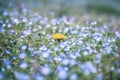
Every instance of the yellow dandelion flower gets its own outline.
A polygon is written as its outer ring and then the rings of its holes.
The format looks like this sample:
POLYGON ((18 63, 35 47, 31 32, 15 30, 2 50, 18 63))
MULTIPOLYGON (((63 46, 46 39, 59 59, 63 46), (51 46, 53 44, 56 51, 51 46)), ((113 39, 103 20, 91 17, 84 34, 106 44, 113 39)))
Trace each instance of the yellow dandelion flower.
POLYGON ((58 40, 65 39, 67 37, 63 34, 57 33, 53 35, 52 38, 58 40))

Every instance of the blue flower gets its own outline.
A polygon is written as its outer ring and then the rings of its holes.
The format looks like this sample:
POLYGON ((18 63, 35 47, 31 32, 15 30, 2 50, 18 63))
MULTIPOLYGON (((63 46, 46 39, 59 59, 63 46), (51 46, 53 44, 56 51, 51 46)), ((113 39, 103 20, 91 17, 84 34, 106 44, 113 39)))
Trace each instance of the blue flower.
POLYGON ((7 59, 3 59, 3 61, 7 69, 11 69, 11 61, 7 59))
POLYGON ((63 80, 67 78, 68 76, 68 72, 64 70, 60 70, 57 74, 57 75, 59 79, 63 79, 63 80))
POLYGON ((28 45, 23 45, 25 44, 21 45, 21 49, 24 50, 26 50, 27 46, 28 45))
POLYGON ((77 74, 74 74, 70 75, 70 80, 78 80, 78 75, 77 74))
POLYGON ((10 50, 6 49, 5 52, 6 54, 10 54, 11 53, 10 50))
POLYGON ((49 75, 51 72, 51 68, 49 66, 45 66, 40 69, 42 74, 45 75, 49 75))
POLYGON ((3 73, 0 72, 0 80, 3 80, 4 76, 3 73))
POLYGON ((68 65, 70 63, 69 59, 64 59, 61 61, 63 65, 68 65))
POLYGON ((23 62, 20 64, 20 68, 24 69, 28 68, 28 63, 27 62, 23 62))
POLYGON ((30 80, 30 76, 22 72, 16 72, 15 70, 14 74, 17 80, 30 80))
POLYGON ((1 27, 0 29, 0 33, 6 32, 5 31, 5 29, 1 27))
POLYGON ((27 55, 26 52, 23 52, 19 54, 19 58, 22 59, 26 58, 27 55))
POLYGON ((118 74, 120 74, 120 68, 118 68, 117 71, 118 74))
POLYGON ((44 76, 43 76, 39 74, 34 74, 34 79, 37 80, 45 80, 44 76))

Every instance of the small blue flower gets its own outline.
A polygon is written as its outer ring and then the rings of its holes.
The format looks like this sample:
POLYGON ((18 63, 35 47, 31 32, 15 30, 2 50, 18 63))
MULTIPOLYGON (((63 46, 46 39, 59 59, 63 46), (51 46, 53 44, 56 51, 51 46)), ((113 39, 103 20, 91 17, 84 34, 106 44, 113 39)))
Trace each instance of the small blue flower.
POLYGON ((67 78, 68 76, 68 72, 64 70, 60 70, 57 74, 57 75, 59 79, 63 79, 63 80, 67 78))
POLYGON ((5 31, 5 29, 1 27, 0 29, 0 33, 6 32, 5 31))
POLYGON ((11 64, 10 60, 6 59, 3 59, 3 61, 7 69, 11 69, 11 64))
POLYGON ((103 80, 104 78, 105 77, 101 74, 99 74, 97 75, 95 80, 103 80))
POLYGON ((69 61, 71 66, 72 66, 78 63, 73 59, 72 59, 69 61))
POLYGON ((16 72, 15 70, 14 74, 17 80, 31 80, 29 75, 26 74, 22 72, 16 72))
POLYGON ((26 50, 27 49, 27 45, 24 45, 24 43, 21 47, 22 50, 26 50))
POLYGON ((85 74, 93 73, 97 73, 97 68, 90 62, 86 62, 86 63, 81 66, 81 67, 85 74))
POLYGON ((16 32, 12 29, 13 30, 9 30, 9 34, 16 34, 16 32))
POLYGON ((39 50, 47 50, 48 48, 44 45, 45 46, 41 46, 40 45, 39 50))
POLYGON ((78 80, 78 75, 77 74, 73 74, 70 76, 70 80, 78 80))
POLYGON ((37 80, 45 80, 44 76, 43 76, 39 74, 34 74, 34 79, 37 80))
POLYGON ((10 60, 7 59, 3 59, 4 64, 6 65, 10 64, 10 60))
POLYGON ((12 56, 12 59, 16 60, 14 59, 18 58, 16 56, 12 56))
POLYGON ((19 58, 22 59, 26 58, 27 54, 26 52, 23 52, 19 54, 19 58))
POLYGON ((3 73, 0 72, 0 80, 3 80, 4 76, 3 73))
POLYGON ((51 72, 51 68, 47 66, 45 66, 41 68, 41 73, 44 75, 49 75, 51 72))
POLYGON ((120 74, 120 68, 118 68, 117 71, 118 74, 120 74))
POLYGON ((28 68, 28 63, 24 62, 23 61, 20 65, 20 68, 24 69, 28 68))
POLYGON ((64 59, 61 61, 63 65, 68 65, 70 63, 69 59, 64 59))
POLYGON ((43 58, 48 58, 50 56, 50 52, 51 51, 47 50, 42 53, 41 54, 43 58))
POLYGON ((6 49, 5 52, 6 54, 10 54, 11 53, 10 50, 6 49))

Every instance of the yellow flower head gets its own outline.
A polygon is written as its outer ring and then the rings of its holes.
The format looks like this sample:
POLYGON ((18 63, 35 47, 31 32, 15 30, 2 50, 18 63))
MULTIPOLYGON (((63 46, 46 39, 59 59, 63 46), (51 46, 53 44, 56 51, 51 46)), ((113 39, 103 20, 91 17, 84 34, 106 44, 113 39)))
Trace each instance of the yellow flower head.
POLYGON ((58 33, 55 34, 51 37, 54 37, 52 38, 57 40, 64 39, 67 37, 65 35, 58 33))

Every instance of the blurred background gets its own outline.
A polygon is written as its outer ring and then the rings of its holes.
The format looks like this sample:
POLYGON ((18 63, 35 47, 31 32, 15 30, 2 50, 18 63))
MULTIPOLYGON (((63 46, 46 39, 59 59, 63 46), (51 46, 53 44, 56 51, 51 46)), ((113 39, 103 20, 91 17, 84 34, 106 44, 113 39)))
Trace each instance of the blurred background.
POLYGON ((90 13, 94 13, 92 12, 99 14, 107 14, 120 16, 120 0, 0 0, 0 9, 1 11, 5 9, 13 9, 21 7, 27 8, 27 9, 42 13, 48 12, 52 11, 55 12, 56 16, 70 15, 74 15, 87 14, 90 12, 90 13))
POLYGON ((28 9, 26 10, 36 12, 41 14, 39 15, 46 15, 51 14, 55 15, 55 17, 69 16, 73 16, 79 18, 84 21, 87 20, 96 20, 101 22, 102 23, 110 22, 115 28, 115 30, 119 30, 120 32, 120 4, 120 0, 0 0, 0 13, 1 13, 6 10, 11 10, 9 11, 15 10, 19 10, 17 11, 24 9, 28 9))

